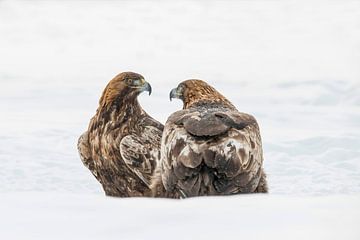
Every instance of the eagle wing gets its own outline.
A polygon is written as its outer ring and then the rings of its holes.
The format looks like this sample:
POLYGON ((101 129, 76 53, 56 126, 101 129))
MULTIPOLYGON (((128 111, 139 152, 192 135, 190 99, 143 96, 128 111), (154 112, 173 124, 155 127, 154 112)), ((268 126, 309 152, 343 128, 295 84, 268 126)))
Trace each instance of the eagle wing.
POLYGON ((91 151, 89 143, 88 133, 87 131, 83 133, 78 140, 78 142, 77 146, 80 157, 80 158, 83 163, 91 172, 95 177, 101 184, 101 178, 99 177, 98 172, 96 168, 93 160, 91 156, 91 151))
POLYGON ((163 125, 150 118, 145 118, 140 124, 143 128, 141 135, 137 134, 131 134, 126 136, 121 140, 120 145, 120 152, 123 159, 128 168, 132 171, 150 188, 152 175, 159 161, 160 157, 160 145, 162 133, 163 125))
POLYGON ((162 142, 162 180, 167 191, 179 191, 183 197, 202 195, 222 195, 245 192, 255 192, 263 175, 262 167, 263 159, 261 139, 258 124, 253 116, 228 109, 208 109, 201 108, 193 110, 184 110, 174 113, 168 120, 165 126, 162 142))

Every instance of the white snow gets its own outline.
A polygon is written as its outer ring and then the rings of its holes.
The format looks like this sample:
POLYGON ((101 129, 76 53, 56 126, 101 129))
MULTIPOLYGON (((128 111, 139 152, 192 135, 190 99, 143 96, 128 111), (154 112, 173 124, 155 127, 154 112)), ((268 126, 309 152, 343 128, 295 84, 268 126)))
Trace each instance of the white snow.
POLYGON ((79 239, 174 239, 289 239, 359 239, 360 233, 358 226, 360 216, 359 197, 349 196, 345 198, 341 196, 300 198, 286 196, 244 196, 190 199, 184 200, 130 199, 114 199, 91 195, 70 194, 60 195, 56 193, 15 193, 2 195, 0 208, 1 212, 0 223, 1 228, 0 239, 79 239))
POLYGON ((210 238, 266 238, 360 239, 359 222, 360 196, 360 1, 114 1, 5 1, 0 2, 0 239, 143 239, 146 234, 151 234, 147 239, 166 239, 168 232, 175 239, 210 238), (153 87, 153 95, 140 95, 140 103, 150 115, 163 122, 173 112, 181 108, 180 101, 169 102, 168 94, 180 81, 190 78, 201 78, 209 82, 232 101, 241 111, 253 114, 260 124, 264 146, 265 164, 271 192, 268 196, 256 195, 221 198, 204 198, 182 201, 139 199, 113 199, 104 197, 100 186, 79 160, 76 147, 77 139, 86 128, 97 107, 99 97, 107 82, 118 73, 127 69, 143 74, 153 87))

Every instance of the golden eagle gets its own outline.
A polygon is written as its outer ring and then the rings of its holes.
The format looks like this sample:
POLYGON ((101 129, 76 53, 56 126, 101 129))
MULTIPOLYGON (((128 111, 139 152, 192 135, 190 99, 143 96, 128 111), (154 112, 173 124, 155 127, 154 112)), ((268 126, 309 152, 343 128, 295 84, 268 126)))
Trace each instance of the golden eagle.
POLYGON ((161 152, 160 175, 156 177, 152 185, 156 186, 162 183, 167 191, 181 197, 188 197, 208 195, 224 195, 241 193, 268 192, 266 177, 263 168, 263 156, 262 145, 259 128, 256 119, 251 115, 239 112, 232 103, 212 87, 202 80, 188 80, 179 84, 177 88, 173 89, 170 94, 170 100, 177 97, 183 101, 183 109, 172 114, 166 122, 161 143, 161 152))
POLYGON ((138 95, 144 91, 148 91, 151 95, 151 85, 143 79, 145 78, 139 74, 131 72, 123 72, 112 79, 108 84, 103 92, 99 102, 99 106, 94 117, 91 120, 87 131, 80 136, 78 143, 78 149, 81 159, 84 164, 92 173, 101 184, 107 196, 129 197, 136 196, 150 196, 151 192, 149 188, 152 176, 160 157, 160 143, 163 129, 163 125, 149 116, 141 107, 137 99, 138 95))

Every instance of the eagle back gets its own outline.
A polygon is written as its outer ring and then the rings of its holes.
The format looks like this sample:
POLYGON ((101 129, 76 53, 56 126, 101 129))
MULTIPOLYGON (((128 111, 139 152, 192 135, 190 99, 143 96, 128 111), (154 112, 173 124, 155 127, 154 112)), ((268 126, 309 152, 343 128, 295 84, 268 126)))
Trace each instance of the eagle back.
POLYGON ((201 137, 212 137, 224 134, 231 128, 241 130, 248 126, 248 125, 256 123, 256 120, 250 115, 244 113, 240 113, 235 110, 217 106, 215 107, 209 107, 201 106, 179 111, 172 115, 170 118, 176 125, 183 126, 187 132, 194 136, 201 137))

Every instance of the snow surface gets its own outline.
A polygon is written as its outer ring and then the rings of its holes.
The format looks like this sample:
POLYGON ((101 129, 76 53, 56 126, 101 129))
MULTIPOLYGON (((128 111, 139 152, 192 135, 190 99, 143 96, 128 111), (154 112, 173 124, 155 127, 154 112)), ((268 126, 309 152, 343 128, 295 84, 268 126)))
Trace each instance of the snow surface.
POLYGON ((202 198, 181 200, 135 199, 114 199, 91 195, 69 194, 63 195, 48 193, 31 193, 26 194, 3 194, 0 207, 1 213, 0 224, 1 228, 0 239, 142 239, 257 239, 359 239, 360 233, 358 226, 360 216, 359 197, 349 196, 345 198, 341 196, 322 197, 312 198, 307 197, 301 198, 278 196, 245 196, 202 198))
POLYGON ((0 1, 0 231, 0 239, 143 239, 146 233, 152 235, 147 239, 165 239, 169 232, 174 239, 194 238, 247 237, 281 238, 346 239, 360 239, 360 230, 356 226, 360 218, 360 1, 115 1, 0 1), (230 99, 241 111, 253 114, 260 124, 264 145, 265 165, 271 192, 268 196, 257 195, 222 198, 205 198, 180 201, 141 199, 113 199, 104 197, 100 186, 80 161, 76 149, 77 138, 86 128, 97 107, 97 102, 106 83, 116 74, 128 70, 139 72, 153 85, 153 96, 140 95, 140 103, 152 117, 164 122, 169 114, 181 108, 180 101, 168 102, 168 92, 181 81, 190 78, 200 78, 208 81, 230 99))

